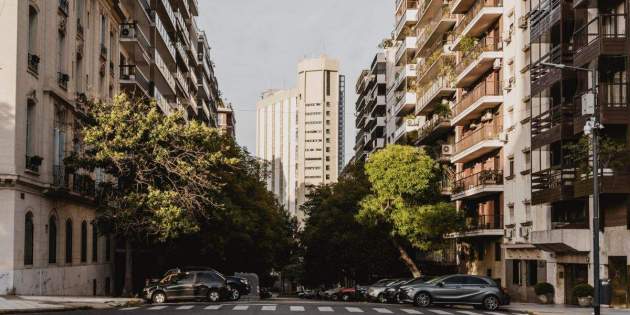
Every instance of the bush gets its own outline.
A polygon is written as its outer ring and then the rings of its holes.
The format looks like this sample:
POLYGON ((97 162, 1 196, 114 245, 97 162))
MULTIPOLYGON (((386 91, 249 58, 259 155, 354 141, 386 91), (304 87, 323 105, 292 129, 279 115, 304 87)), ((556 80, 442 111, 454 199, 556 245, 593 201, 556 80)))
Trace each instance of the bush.
POLYGON ((593 293, 594 289, 591 285, 584 283, 585 284, 580 284, 575 286, 573 290, 573 296, 577 298, 593 296, 593 293))
POLYGON ((554 289, 553 285, 552 285, 549 283, 545 282, 541 282, 541 283, 536 284, 534 288, 536 295, 553 295, 555 290, 554 289))

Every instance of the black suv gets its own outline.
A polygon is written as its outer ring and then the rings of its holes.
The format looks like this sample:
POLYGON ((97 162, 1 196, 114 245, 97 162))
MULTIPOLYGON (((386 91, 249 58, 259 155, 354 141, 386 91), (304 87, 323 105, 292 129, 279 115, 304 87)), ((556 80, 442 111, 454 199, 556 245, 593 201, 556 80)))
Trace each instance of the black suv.
POLYGON ((239 300, 242 295, 247 295, 250 293, 251 289, 247 279, 239 277, 233 276, 227 276, 226 278, 229 289, 231 290, 229 298, 234 301, 239 300))
POLYGON ((205 299, 211 302, 217 302, 224 298, 228 297, 231 292, 228 288, 225 277, 219 272, 212 270, 190 271, 176 272, 171 270, 157 283, 144 288, 142 294, 145 299, 154 303, 164 303, 167 301, 197 299, 205 299))

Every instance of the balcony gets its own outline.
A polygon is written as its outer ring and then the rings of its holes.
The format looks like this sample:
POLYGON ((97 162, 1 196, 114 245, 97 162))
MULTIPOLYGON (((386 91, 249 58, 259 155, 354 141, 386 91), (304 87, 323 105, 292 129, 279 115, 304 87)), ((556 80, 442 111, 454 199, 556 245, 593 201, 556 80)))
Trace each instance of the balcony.
POLYGON ((575 169, 571 168, 562 168, 554 167, 531 173, 531 185, 532 203, 534 205, 572 199, 573 197, 573 186, 575 178, 575 169))
POLYGON ((533 41, 550 30, 552 26, 559 22, 561 19, 566 20, 573 20, 574 16, 574 11, 571 3, 565 0, 542 0, 537 7, 532 9, 530 17, 529 16, 531 26, 530 31, 530 39, 533 41))
POLYGON ((487 110, 495 107, 504 102, 503 92, 501 86, 501 82, 497 80, 498 76, 494 75, 494 80, 483 80, 468 92, 462 96, 461 100, 452 108, 453 119, 451 121, 453 125, 467 125, 470 121, 479 117, 487 110))
POLYGON ((158 38, 156 45, 158 52, 164 56, 170 57, 169 60, 170 63, 176 63, 176 49, 172 42, 171 38, 160 17, 156 15, 154 23, 157 35, 156 37, 158 38))
POLYGON ((188 81, 182 72, 179 68, 175 71, 175 76, 176 82, 178 85, 180 89, 186 97, 188 97, 189 89, 188 81))
POLYGON ((384 128, 386 124, 385 119, 385 117, 376 117, 371 120, 372 121, 366 125, 367 129, 369 129, 369 133, 371 137, 376 137, 381 135, 384 128))
POLYGON ((399 126, 398 126, 394 132, 393 138, 393 142, 396 143, 403 143, 405 140, 406 142, 406 137, 402 137, 406 135, 407 130, 407 126, 405 122, 404 122, 399 126))
POLYGON ((150 85, 146 75, 142 73, 139 67, 135 65, 120 65, 120 80, 121 88, 131 93, 131 94, 135 94, 139 91, 143 93, 145 97, 148 96, 150 92, 150 85))
POLYGON ((415 107, 417 101, 415 92, 404 92, 396 96, 396 106, 395 104, 393 115, 401 117, 401 116, 405 116, 411 112, 412 112, 415 107))
POLYGON ((625 49, 627 37, 626 34, 626 14, 600 14, 585 25, 579 28, 575 31, 573 36, 575 53, 574 62, 576 66, 581 66, 602 55, 626 55, 625 49))
MULTIPOLYGON (((627 166, 624 169, 616 170, 609 168, 604 168, 600 170, 600 176, 598 177, 600 185, 600 193, 617 194, 630 194, 630 171, 627 166)), ((582 197, 586 197, 593 194, 593 176, 592 170, 588 173, 576 172, 576 178, 574 190, 574 197, 578 198, 582 197)), ((625 152, 626 156, 630 152, 625 152)))
POLYGON ((373 138, 367 146, 368 150, 369 148, 369 153, 373 153, 380 149, 384 148, 385 146, 385 139, 381 137, 377 138, 373 138))
POLYGON ((437 115, 433 115, 431 119, 427 120, 422 124, 418 127, 415 143, 417 145, 423 145, 431 143, 435 140, 447 134, 451 129, 451 125, 450 120, 448 116, 437 115))
POLYGON ((399 90, 403 83, 406 83, 408 79, 415 79, 416 75, 416 64, 409 64, 398 68, 400 69, 394 74, 394 80, 388 90, 388 94, 393 94, 393 92, 399 90))
POLYGON ((27 58, 27 62, 28 70, 34 73, 34 74, 38 74, 40 59, 38 55, 30 53, 28 53, 27 58))
POLYGON ((30 171, 36 173, 38 173, 43 159, 39 156, 33 155, 26 155, 25 158, 25 168, 30 171))
POLYGON ((455 58, 455 54, 445 49, 441 42, 436 42, 433 49, 434 49, 428 57, 422 58, 418 65, 416 73, 417 73, 417 83, 421 86, 436 78, 439 75, 452 77, 454 74, 455 58))
POLYGON ((436 105, 440 104, 444 99, 448 99, 452 97, 456 90, 453 84, 453 80, 447 77, 443 76, 438 76, 435 80, 431 81, 430 85, 425 89, 423 93, 418 100, 415 112, 418 115, 423 115, 429 113, 434 109, 436 105))
POLYGON ((576 72, 568 69, 564 70, 540 65, 544 62, 548 63, 569 64, 573 64, 573 50, 569 44, 564 44, 553 47, 545 54, 531 64, 530 68, 531 90, 531 94, 537 94, 557 82, 564 79, 575 78, 576 72))
POLYGON ((448 238, 462 238, 485 237, 501 237, 504 235, 503 228, 503 216, 499 215, 477 215, 475 216, 467 216, 465 219, 465 230, 460 232, 453 233, 446 236, 448 238))
POLYGON ((154 72, 158 74, 154 76, 155 83, 155 87, 159 90, 161 95, 168 96, 175 95, 176 83, 175 79, 172 74, 170 70, 159 54, 155 54, 154 59, 154 64, 156 71, 154 72))
MULTIPOLYGON (((600 123, 605 124, 630 124, 630 112, 627 93, 628 86, 628 82, 618 82, 600 81, 598 86, 597 101, 597 105, 600 116, 600 123)), ((582 98, 584 91, 576 95, 574 99, 575 109, 573 124, 574 134, 582 133, 587 117, 581 115, 583 108, 582 98)))
POLYGON ((186 71, 190 70, 189 69, 189 63, 188 56, 185 49, 184 45, 181 41, 177 41, 175 45, 178 58, 177 59, 178 68, 184 69, 186 71))
POLYGON ((134 60, 136 63, 143 62, 143 64, 149 64, 150 60, 149 54, 151 47, 148 39, 142 30, 137 23, 121 23, 120 26, 120 40, 121 46, 128 50, 128 51, 134 55, 134 60))
POLYGON ((175 12, 171 6, 170 2, 172 1, 170 0, 158 0, 158 4, 159 2, 162 6, 162 8, 161 12, 164 12, 164 17, 165 17, 168 24, 167 28, 169 31, 174 33, 176 29, 176 23, 177 25, 176 19, 175 12))
POLYGON ((418 9, 407 8, 404 13, 400 16, 394 31, 394 40, 401 40, 405 37, 412 35, 409 30, 413 26, 417 23, 417 15, 418 9))
POLYGON ((464 56, 456 66, 455 70, 458 75, 456 76, 455 83, 456 87, 467 87, 482 76, 489 70, 494 68, 498 68, 502 65, 500 63, 503 56, 501 39, 497 37, 484 37, 471 48, 469 52, 464 52, 464 56))
POLYGON ((482 123, 476 127, 476 129, 467 133, 455 143, 455 151, 451 161, 454 163, 465 163, 502 147, 504 143, 501 138, 503 126, 501 116, 500 116, 487 123, 482 123))
POLYGON ((57 72, 57 82, 58 86, 64 90, 67 90, 68 86, 69 79, 69 75, 61 72, 57 72))
POLYGON ((428 49, 428 47, 432 47, 434 42, 439 41, 442 45, 443 35, 451 29, 456 24, 456 17, 452 14, 447 6, 439 9, 435 14, 432 19, 427 21, 426 24, 418 24, 421 25, 425 25, 421 28, 418 28, 417 32, 418 44, 418 49, 421 56, 425 56, 431 53, 432 49, 428 49))
POLYGON ((503 191, 503 170, 483 170, 474 174, 462 177, 456 180, 453 185, 451 198, 453 201, 465 198, 476 198, 493 194, 499 193, 503 191))
POLYGON ((584 229, 556 229, 537 231, 531 231, 531 241, 534 246, 545 251, 562 254, 586 253, 590 251, 592 240, 592 232, 588 228, 584 229))
POLYGON ((407 60, 409 55, 410 56, 414 56, 416 48, 417 40, 418 39, 414 36, 410 36, 403 39, 400 43, 395 55, 395 62, 398 66, 399 65, 402 57, 406 55, 405 60, 407 60))
POLYGON ((532 148, 536 148, 556 142, 562 139, 567 139, 573 137, 573 121, 574 109, 573 104, 563 104, 554 106, 547 110, 531 118, 531 138, 532 148))
POLYGON ((204 76, 200 76, 198 79, 197 88, 198 86, 198 95, 199 97, 208 99, 211 98, 210 90, 208 86, 207 82, 204 76))
POLYGON ((500 18, 503 13, 503 5, 502 0, 476 0, 474 4, 470 8, 462 9, 461 3, 469 0, 460 0, 455 2, 452 7, 452 13, 465 14, 454 29, 454 33, 460 37, 476 37, 483 33, 495 22, 500 18))

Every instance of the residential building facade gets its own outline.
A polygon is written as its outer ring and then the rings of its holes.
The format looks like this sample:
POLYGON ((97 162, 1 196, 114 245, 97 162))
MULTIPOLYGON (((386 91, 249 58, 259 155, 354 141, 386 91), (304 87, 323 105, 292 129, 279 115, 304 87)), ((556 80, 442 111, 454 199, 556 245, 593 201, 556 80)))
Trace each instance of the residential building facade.
POLYGON ((217 127, 224 133, 229 135, 233 138, 235 138, 235 129, 236 121, 233 108, 231 103, 225 103, 221 101, 217 109, 217 127))
POLYGON ((343 121, 340 117, 342 105, 345 101, 342 92, 345 85, 344 77, 339 74, 339 65, 337 61, 325 56, 302 60, 298 65, 297 87, 295 89, 278 91, 271 90, 263 93, 262 98, 257 104, 257 156, 270 163, 270 175, 268 179, 268 186, 290 213, 303 220, 304 216, 299 209, 311 187, 336 181, 342 164, 343 155, 338 150, 344 146, 340 144, 343 121))
POLYGON ((121 92, 148 99, 153 97, 165 114, 176 108, 184 110, 188 119, 196 119, 216 127, 216 104, 218 93, 205 37, 196 29, 197 3, 193 0, 114 1, 110 0, 13 0, 4 2, 0 15, 0 25, 5 31, 2 36, 5 47, 0 54, 0 76, 3 83, 0 87, 0 117, 2 128, 0 139, 3 149, 0 159, 0 248, 3 254, 0 260, 0 294, 43 295, 108 295, 114 293, 115 286, 113 264, 115 258, 114 239, 99 232, 94 224, 96 215, 95 204, 103 174, 97 171, 91 173, 65 168, 64 158, 83 150, 79 133, 89 100, 106 100, 121 92))
POLYGON ((386 124, 386 56, 384 52, 379 52, 375 56, 371 63, 370 68, 362 71, 357 80, 355 87, 355 91, 358 96, 355 107, 356 116, 355 121, 355 127, 358 131, 356 137, 354 151, 356 160, 365 160, 369 155, 385 146, 386 136, 385 132, 386 124))

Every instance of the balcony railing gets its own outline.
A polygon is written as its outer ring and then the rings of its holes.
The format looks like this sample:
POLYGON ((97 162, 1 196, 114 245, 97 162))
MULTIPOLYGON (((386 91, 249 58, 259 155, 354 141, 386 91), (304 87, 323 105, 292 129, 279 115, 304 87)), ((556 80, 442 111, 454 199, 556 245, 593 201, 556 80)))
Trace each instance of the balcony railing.
POLYGON ((151 47, 148 39, 142 31, 142 30, 135 21, 134 23, 120 23, 120 35, 121 39, 132 39, 137 40, 142 48, 144 49, 145 53, 148 53, 151 47))
POLYGON ((431 36, 437 29, 440 23, 446 20, 452 20, 454 24, 456 18, 454 14, 452 14, 450 8, 447 6, 443 6, 427 24, 422 28, 418 28, 417 33, 418 42, 417 44, 418 48, 422 49, 427 43, 431 37, 431 36))
POLYGON ((53 168, 53 186, 61 188, 67 188, 68 186, 68 178, 67 176, 65 167, 62 165, 54 165, 53 168))
POLYGON ((500 116, 495 118, 492 122, 483 124, 482 126, 466 135, 459 140, 459 141, 455 143, 455 153, 457 154, 461 152, 482 141, 489 140, 498 140, 503 128, 502 121, 502 117, 500 116))
POLYGON ((466 93, 462 98, 452 109, 453 117, 461 114, 473 104, 483 97, 488 96, 498 96, 502 95, 501 81, 497 80, 483 80, 478 84, 471 90, 466 93))
POLYGON ((418 140, 420 141, 425 138, 432 134, 436 129, 439 126, 446 123, 447 125, 450 120, 450 115, 434 115, 431 119, 426 121, 419 127, 418 132, 418 140))
POLYGON ((532 138, 549 131, 556 126, 563 123, 567 123, 572 122, 573 114, 573 107, 570 103, 568 106, 557 105, 553 106, 549 109, 544 112, 537 115, 531 119, 531 130, 532 138))
POLYGON ((430 86, 424 90, 424 93, 420 97, 418 101, 417 106, 416 112, 420 112, 424 110, 436 97, 442 90, 449 89, 454 90, 453 80, 447 77, 439 76, 437 79, 433 80, 430 86))
POLYGON ((27 58, 28 69, 33 72, 33 73, 38 74, 38 69, 40 61, 40 57, 38 55, 30 53, 28 53, 27 58))
POLYGON ((502 49, 502 43, 501 39, 497 36, 487 36, 480 39, 478 43, 468 52, 463 52, 466 54, 457 65, 456 68, 456 73, 460 73, 464 71, 469 65, 479 58, 482 53, 487 52, 494 51, 498 51, 502 49))
POLYGON ((91 197, 95 197, 96 193, 96 184, 94 180, 90 176, 86 174, 72 174, 72 192, 86 196, 91 197))
POLYGON ((466 217, 466 227, 467 231, 484 230, 499 229, 503 229, 503 216, 499 215, 477 215, 479 216, 466 217))
POLYGON ((543 55, 532 63, 530 67, 531 73, 530 71, 532 82, 536 81, 554 69, 541 65, 541 63, 549 63, 568 64, 572 64, 573 51, 571 46, 565 44, 552 47, 547 53, 543 55))
POLYGON ((42 161, 42 158, 38 156, 32 156, 26 155, 26 161, 25 159, 26 165, 26 169, 27 169, 34 172, 38 172, 42 161))
POLYGON ((59 86, 60 87, 65 90, 67 90, 68 87, 69 75, 61 72, 57 72, 57 82, 59 86))
POLYGON ((163 23, 161 19, 156 14, 155 19, 155 25, 158 35, 162 40, 166 47, 173 61, 176 59, 176 55, 175 46, 174 46, 170 36, 163 23))
POLYGON ((477 0, 473 5, 466 13, 454 30, 454 34, 462 34, 464 30, 477 15, 483 8, 490 7, 503 7, 502 0, 477 0))
POLYGON ((483 170, 474 174, 466 176, 455 181, 452 189, 454 193, 458 193, 463 192, 467 190, 477 188, 488 185, 503 185, 503 170, 483 170))
POLYGON ((576 54, 578 52, 592 43, 600 39, 613 39, 624 40, 626 37, 626 14, 600 14, 585 25, 576 30, 574 34, 574 42, 576 54))
POLYGON ((571 187, 574 185, 575 177, 575 168, 565 168, 553 167, 531 173, 531 186, 533 202, 538 203, 538 198, 542 202, 558 201, 556 200, 551 200, 538 195, 547 195, 554 190, 561 190, 566 187, 571 187))
POLYGON ((139 85, 144 91, 149 92, 149 83, 146 77, 139 69, 136 65, 120 65, 120 79, 123 80, 133 81, 139 85))

